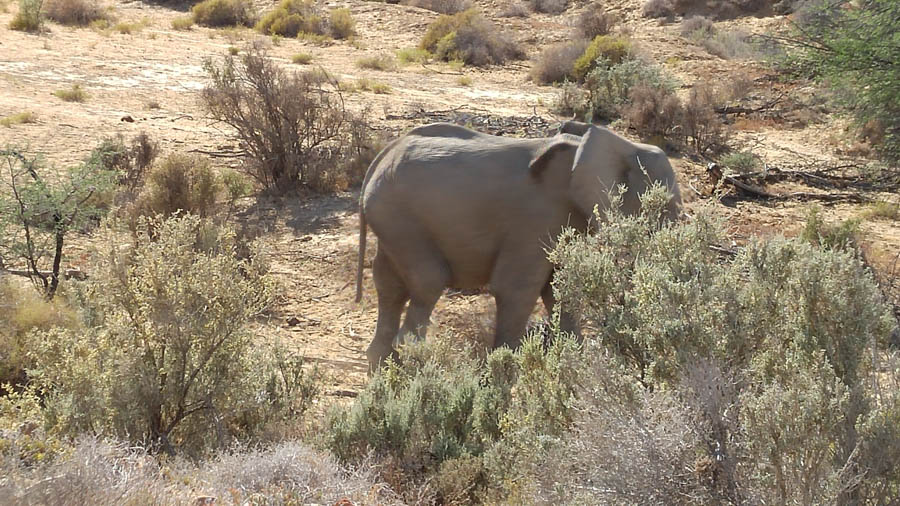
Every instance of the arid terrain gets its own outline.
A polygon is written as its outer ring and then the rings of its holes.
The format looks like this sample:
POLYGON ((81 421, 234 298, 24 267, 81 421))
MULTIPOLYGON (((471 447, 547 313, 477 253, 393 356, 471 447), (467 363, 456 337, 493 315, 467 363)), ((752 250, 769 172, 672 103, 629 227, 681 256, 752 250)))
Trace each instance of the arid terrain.
MULTIPOLYGON (((230 128, 205 117, 197 96, 208 80, 202 65, 263 36, 248 28, 223 30, 198 27, 176 32, 170 23, 187 9, 163 3, 115 1, 110 4, 118 19, 143 26, 129 34, 48 24, 46 33, 32 34, 6 29, 17 7, 10 2, 0 16, 0 118, 29 110, 37 121, 0 128, 0 146, 15 145, 43 156, 49 166, 62 167, 80 162, 105 137, 121 135, 127 139, 146 131, 165 152, 190 152, 210 156, 215 165, 239 168, 239 160, 228 156, 239 144, 230 128), (52 92, 79 83, 90 96, 84 103, 63 102, 52 92)), ((291 55, 302 51, 312 54, 313 62, 344 81, 367 77, 390 85, 391 93, 352 92, 343 96, 350 108, 367 111, 372 125, 394 135, 429 120, 426 112, 443 111, 475 126, 486 117, 514 117, 554 128, 561 119, 552 112, 559 88, 537 85, 529 79, 529 69, 543 49, 570 36, 574 16, 585 6, 581 1, 561 15, 532 14, 527 17, 498 17, 507 4, 506 0, 478 0, 473 2, 487 17, 510 32, 531 59, 500 66, 456 68, 442 63, 412 64, 388 71, 362 70, 354 64, 359 58, 416 46, 436 13, 413 7, 360 0, 328 1, 328 7, 349 7, 357 24, 357 39, 320 46, 285 37, 269 47, 269 55, 291 70, 304 68, 291 63, 291 55), (470 78, 470 84, 461 84, 460 74, 470 78)), ((328 374, 330 394, 342 397, 359 390, 366 380, 365 351, 376 322, 375 291, 367 268, 363 303, 354 303, 355 264, 358 240, 357 187, 326 197, 305 191, 275 197, 262 194, 241 200, 236 221, 259 229, 269 245, 273 271, 284 289, 270 319, 259 323, 259 332, 277 336, 313 360, 328 374)), ((725 82, 742 78, 751 83, 745 102, 750 108, 775 101, 763 115, 730 115, 730 146, 756 154, 767 166, 783 170, 822 170, 867 163, 852 146, 857 142, 846 120, 821 109, 817 90, 805 84, 781 80, 762 64, 740 59, 721 59, 681 36, 678 24, 643 18, 639 0, 614 0, 603 3, 620 21, 615 30, 626 31, 640 49, 681 79, 680 94, 686 94, 697 81, 725 82)), ((733 188, 723 197, 713 196, 706 170, 709 160, 674 152, 670 154, 690 214, 706 208, 726 220, 732 240, 738 245, 755 236, 797 235, 812 205, 821 205, 826 222, 860 216, 870 204, 842 201, 832 203, 806 198, 762 199, 740 194, 733 188)), ((487 333, 492 321, 492 302, 484 295, 456 295, 442 298, 433 316, 440 328, 471 337, 487 333)), ((861 239, 870 260, 883 276, 892 277, 900 254, 900 221, 874 217, 861 222, 861 239)), ((784 16, 747 17, 718 24, 752 33, 766 33, 785 24, 784 16)), ((767 191, 774 194, 843 192, 840 188, 816 188, 801 179, 768 184, 767 191)), ((67 267, 80 267, 91 241, 80 237, 64 262, 67 267)), ((898 202, 897 195, 868 193, 865 200, 898 202)), ((275 2, 255 2, 261 10, 275 2)), ((375 253, 370 232, 369 259, 375 253)))

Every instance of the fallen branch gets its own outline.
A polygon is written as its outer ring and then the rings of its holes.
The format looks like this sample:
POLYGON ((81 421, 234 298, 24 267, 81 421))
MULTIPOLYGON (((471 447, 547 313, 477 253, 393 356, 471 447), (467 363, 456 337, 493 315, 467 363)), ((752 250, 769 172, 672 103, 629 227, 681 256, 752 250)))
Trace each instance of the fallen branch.
POLYGON ((816 200, 831 203, 843 201, 858 203, 870 203, 872 199, 861 194, 848 192, 836 193, 793 192, 780 194, 770 192, 759 186, 742 181, 746 176, 737 176, 725 174, 720 166, 715 163, 709 163, 707 170, 715 187, 726 183, 751 195, 765 199, 782 201, 791 200, 798 200, 805 201, 816 200))

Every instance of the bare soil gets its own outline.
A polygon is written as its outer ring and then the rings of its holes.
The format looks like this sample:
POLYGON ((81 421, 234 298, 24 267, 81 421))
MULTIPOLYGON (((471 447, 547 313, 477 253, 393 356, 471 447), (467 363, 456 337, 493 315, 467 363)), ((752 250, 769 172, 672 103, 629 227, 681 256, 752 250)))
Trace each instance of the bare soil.
MULTIPOLYGON (((159 142, 164 152, 217 152, 235 149, 239 143, 229 128, 203 116, 196 92, 205 85, 204 60, 218 58, 260 36, 249 29, 218 30, 199 27, 186 31, 173 31, 170 21, 185 14, 184 8, 136 1, 116 1, 111 4, 119 21, 141 23, 143 27, 129 35, 48 24, 45 34, 27 34, 6 28, 18 6, 10 3, 0 17, 0 118, 27 110, 36 114, 37 122, 0 128, 0 145, 16 145, 43 155, 49 165, 60 167, 80 162, 102 138, 121 134, 126 140, 143 131, 159 142), (54 90, 80 83, 90 95, 84 103, 66 103, 53 95, 54 90)), ((312 358, 329 377, 331 394, 342 395, 359 390, 366 380, 365 350, 376 322, 375 292, 367 269, 364 302, 353 303, 358 233, 355 190, 326 197, 302 193, 279 197, 260 195, 242 203, 237 222, 261 230, 271 249, 273 271, 283 286, 283 295, 269 319, 259 323, 259 332, 278 338, 312 358)), ((540 118, 549 124, 560 119, 550 112, 559 90, 529 82, 530 59, 500 67, 454 69, 444 64, 410 65, 394 71, 360 70, 355 65, 357 58, 416 46, 436 13, 416 8, 361 0, 327 1, 328 8, 347 6, 357 21, 358 43, 342 41, 322 47, 287 38, 270 47, 270 55, 287 68, 301 68, 289 62, 293 53, 312 53, 314 65, 322 66, 343 81, 365 77, 389 84, 391 94, 353 93, 344 97, 352 109, 368 108, 371 122, 396 134, 423 121, 412 112, 456 109, 463 105, 475 116, 540 118), (471 86, 459 84, 460 73, 471 78, 471 86)), ((738 118, 732 126, 731 146, 753 151, 768 165, 784 169, 821 168, 867 161, 845 155, 856 141, 844 122, 821 110, 820 91, 776 80, 768 69, 754 62, 721 59, 681 37, 678 23, 665 24, 640 17, 640 0, 613 0, 604 4, 623 21, 618 28, 631 35, 639 47, 682 80, 682 94, 702 80, 719 84, 744 76, 751 83, 748 95, 757 105, 784 95, 775 107, 779 112, 768 117, 738 118)), ((796 235, 802 227, 811 203, 798 201, 768 202, 740 196, 717 198, 710 193, 705 160, 672 154, 689 214, 705 208, 723 217, 736 245, 757 236, 796 235)), ((570 38, 574 16, 587 4, 581 1, 560 16, 533 14, 527 18, 497 18, 508 3, 504 0, 480 0, 473 3, 516 39, 533 59, 547 46, 570 38)), ((434 318, 438 328, 477 340, 490 334, 493 303, 488 296, 453 294, 440 300, 434 318)), ((900 222, 870 218, 862 223, 864 246, 882 275, 890 277, 900 250, 900 222)), ((762 33, 784 24, 784 17, 747 17, 719 24, 719 28, 762 33)), ((834 221, 860 215, 867 206, 851 202, 824 206, 825 220, 834 221)), ((825 192, 794 181, 769 185, 768 191, 825 192)), ((90 238, 83 238, 68 257, 69 266, 78 267, 90 238)), ((868 193, 868 198, 898 202, 897 195, 868 193)), ((214 158, 215 164, 238 166, 236 159, 214 158)), ((275 4, 270 0, 256 3, 261 10, 275 4)), ((369 260, 375 251, 370 232, 369 260)))

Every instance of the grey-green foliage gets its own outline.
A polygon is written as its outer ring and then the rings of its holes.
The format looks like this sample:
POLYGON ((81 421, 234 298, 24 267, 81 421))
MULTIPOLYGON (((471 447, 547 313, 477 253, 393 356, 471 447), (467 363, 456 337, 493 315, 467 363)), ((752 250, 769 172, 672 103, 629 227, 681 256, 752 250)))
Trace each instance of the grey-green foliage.
MULTIPOLYGON (((721 500, 753 499, 769 503, 820 503, 881 494, 900 487, 896 474, 878 463, 887 458, 897 459, 899 443, 885 419, 897 424, 896 395, 886 395, 877 385, 886 378, 900 378, 897 367, 878 372, 872 367, 896 324, 866 266, 852 250, 820 247, 798 239, 753 240, 732 258, 720 258, 710 247, 722 241, 721 225, 702 213, 686 223, 668 224, 659 219, 664 192, 658 188, 643 196, 644 211, 638 216, 623 216, 614 208, 603 215, 603 233, 589 236, 565 232, 550 257, 557 267, 553 286, 562 302, 580 310, 597 329, 595 338, 615 364, 645 389, 666 394, 681 404, 687 418, 700 421, 693 451, 711 463, 715 479, 708 484, 708 492, 721 500), (871 444, 875 436, 883 440, 880 445, 871 444), (879 429, 866 426, 872 419, 879 429)), ((626 436, 622 446, 642 438, 626 436)), ((638 405, 632 409, 650 413, 638 405)))
POLYGON ((0 150, 1 175, 0 207, 0 268, 23 268, 30 272, 32 280, 48 298, 52 298, 57 289, 66 237, 69 232, 90 227, 104 212, 100 196, 113 187, 116 175, 102 166, 95 158, 56 174, 49 174, 38 158, 30 158, 16 148, 0 150))
POLYGON ((454 477, 473 469, 478 482, 467 484, 481 492, 502 486, 502 478, 515 469, 505 456, 527 451, 544 437, 559 435, 571 421, 574 388, 578 377, 578 349, 571 339, 560 336, 545 350, 539 337, 529 337, 519 350, 498 349, 481 361, 464 352, 452 350, 447 340, 440 340, 404 347, 398 362, 391 362, 375 376, 351 406, 337 409, 329 419, 328 447, 343 460, 359 460, 373 451, 380 456, 388 456, 412 475, 423 471, 438 481, 438 493, 446 500, 453 494, 454 477))
POLYGON ((599 57, 594 67, 585 77, 585 87, 589 93, 588 106, 588 114, 594 119, 612 119, 619 116, 621 107, 628 103, 630 89, 639 84, 671 91, 677 86, 674 79, 666 74, 663 68, 658 65, 634 58, 626 58, 620 63, 614 64, 603 57, 599 57))
POLYGON ((248 260, 238 259, 234 231, 187 214, 169 219, 142 220, 132 241, 110 232, 89 284, 75 294, 82 307, 87 330, 78 332, 58 328, 33 337, 30 351, 39 367, 29 373, 48 393, 44 413, 50 427, 66 436, 87 432, 144 442, 159 450, 200 452, 229 443, 231 438, 252 439, 267 424, 285 416, 301 414, 316 391, 299 362, 288 354, 274 356, 256 342, 248 329, 248 321, 266 308, 272 300, 273 286, 258 248, 254 248, 248 260))

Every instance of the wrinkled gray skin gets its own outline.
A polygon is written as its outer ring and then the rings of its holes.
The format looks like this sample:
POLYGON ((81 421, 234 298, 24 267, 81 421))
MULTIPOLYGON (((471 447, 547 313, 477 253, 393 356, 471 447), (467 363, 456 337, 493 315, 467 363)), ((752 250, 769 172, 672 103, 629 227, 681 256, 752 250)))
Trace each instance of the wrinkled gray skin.
MULTIPOLYGON (((357 283, 357 301, 361 298, 367 222, 379 240, 372 270, 378 298, 378 320, 374 339, 366 352, 373 371, 393 352, 393 340, 409 335, 423 339, 433 308, 446 287, 469 289, 487 286, 496 301, 497 310, 494 346, 518 346, 538 296, 550 312, 555 304, 550 284, 552 269, 545 252, 566 225, 585 231, 595 205, 602 209, 609 205, 609 192, 621 183, 628 187, 623 199, 624 213, 639 211, 639 196, 653 180, 663 182, 673 194, 669 211, 674 219, 681 201, 674 173, 664 152, 657 147, 630 142, 607 129, 572 121, 564 123, 556 137, 525 139, 492 136, 450 124, 437 123, 416 128, 386 147, 370 165, 360 195, 360 247, 357 283), (401 316, 407 300, 410 304, 401 328, 401 316)), ((562 312, 561 325, 564 330, 578 332, 576 319, 562 312)))

